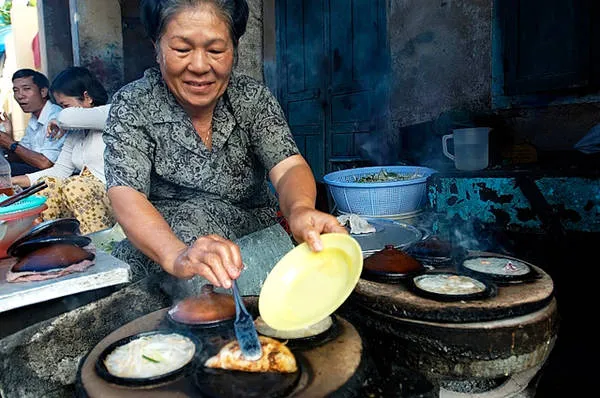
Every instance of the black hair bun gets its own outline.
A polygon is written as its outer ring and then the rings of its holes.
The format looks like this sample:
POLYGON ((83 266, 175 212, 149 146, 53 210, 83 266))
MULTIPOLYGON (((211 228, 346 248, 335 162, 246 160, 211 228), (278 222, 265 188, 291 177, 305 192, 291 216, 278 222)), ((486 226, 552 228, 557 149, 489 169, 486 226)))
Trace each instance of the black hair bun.
POLYGON ((234 0, 235 5, 234 10, 232 17, 233 23, 233 29, 236 41, 238 41, 243 34, 245 33, 249 16, 249 8, 248 4, 246 0, 234 0))
POLYGON ((160 17, 161 11, 163 6, 164 0, 142 0, 140 4, 140 18, 142 23, 148 36, 153 42, 157 42, 159 33, 160 17))

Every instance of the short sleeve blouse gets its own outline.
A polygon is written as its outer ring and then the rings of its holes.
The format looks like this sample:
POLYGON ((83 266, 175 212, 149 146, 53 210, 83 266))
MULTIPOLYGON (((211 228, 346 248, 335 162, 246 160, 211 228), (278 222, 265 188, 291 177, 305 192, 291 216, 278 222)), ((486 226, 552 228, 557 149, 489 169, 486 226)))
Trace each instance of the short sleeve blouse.
POLYGON ((222 200, 244 209, 250 209, 274 205, 274 198, 268 187, 267 172, 281 161, 299 152, 279 104, 267 87, 250 77, 233 73, 226 92, 218 101, 213 116, 212 150, 208 150, 193 127, 191 120, 169 91, 157 68, 147 69, 142 78, 125 86, 114 95, 107 125, 103 137, 106 144, 105 157, 105 171, 108 189, 115 186, 129 186, 145 194, 151 202, 182 201, 199 196, 222 200))

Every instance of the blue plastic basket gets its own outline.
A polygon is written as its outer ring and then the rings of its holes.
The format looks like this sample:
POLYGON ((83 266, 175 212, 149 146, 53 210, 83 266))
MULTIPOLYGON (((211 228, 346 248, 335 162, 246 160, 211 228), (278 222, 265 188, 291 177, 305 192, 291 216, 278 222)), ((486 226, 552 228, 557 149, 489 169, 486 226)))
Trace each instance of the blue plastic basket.
POLYGON ((413 213, 425 207, 427 200, 427 178, 438 171, 426 167, 414 166, 378 166, 376 167, 367 167, 343 170, 326 174, 323 178, 339 212, 356 214, 366 216, 380 217, 385 216, 395 216, 408 213, 413 213), (380 182, 355 182, 362 177, 379 173, 383 168, 385 171, 407 176, 417 175, 417 177, 404 180, 380 182))

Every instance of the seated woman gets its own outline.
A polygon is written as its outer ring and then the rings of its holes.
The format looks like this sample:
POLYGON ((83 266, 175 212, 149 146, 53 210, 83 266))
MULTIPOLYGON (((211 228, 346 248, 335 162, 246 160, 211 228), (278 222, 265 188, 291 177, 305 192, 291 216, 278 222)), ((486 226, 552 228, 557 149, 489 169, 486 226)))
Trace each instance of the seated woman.
POLYGON ((114 218, 106 190, 105 182, 103 154, 105 147, 102 137, 102 130, 106 123, 110 106, 106 104, 109 97, 103 86, 85 67, 70 67, 59 73, 52 83, 50 90, 57 104, 64 108, 59 114, 55 122, 48 125, 48 134, 52 136, 57 135, 55 129, 69 130, 64 145, 54 166, 34 173, 13 177, 13 183, 22 187, 29 186, 44 178, 49 186, 40 193, 47 197, 48 209, 41 214, 43 220, 70 217, 74 217, 80 221, 81 232, 85 234, 108 228, 114 225, 114 218))
MULTIPOLYGON (((142 78, 121 88, 114 97, 107 126, 103 136, 106 143, 105 162, 108 192, 117 220, 128 237, 113 250, 113 255, 129 263, 136 278, 136 270, 156 271, 162 269, 173 276, 186 279, 199 275, 218 287, 231 288, 231 281, 239 277, 243 267, 240 247, 232 241, 276 224, 277 203, 286 218, 296 242, 306 242, 314 250, 322 250, 321 233, 335 232, 346 233, 335 217, 315 209, 316 185, 310 167, 300 153, 279 104, 267 87, 253 79, 232 71, 239 41, 246 28, 249 12, 246 0, 199 1, 177 0, 170 1, 143 0, 141 4, 142 21, 155 47, 158 68, 149 68, 142 78), (277 199, 269 189, 267 176, 277 192, 277 199)), ((252 274, 258 270, 250 266, 245 272, 252 274)))

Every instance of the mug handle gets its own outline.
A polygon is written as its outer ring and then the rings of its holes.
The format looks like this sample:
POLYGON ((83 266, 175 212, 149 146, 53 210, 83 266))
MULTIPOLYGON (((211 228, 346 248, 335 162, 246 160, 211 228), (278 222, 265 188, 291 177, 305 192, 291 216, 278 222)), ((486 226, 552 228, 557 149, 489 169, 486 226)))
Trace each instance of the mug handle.
POLYGON ((447 134, 449 135, 444 135, 442 138, 442 144, 443 154, 452 160, 455 160, 455 156, 448 151, 447 142, 449 139, 453 139, 453 134, 447 134))

